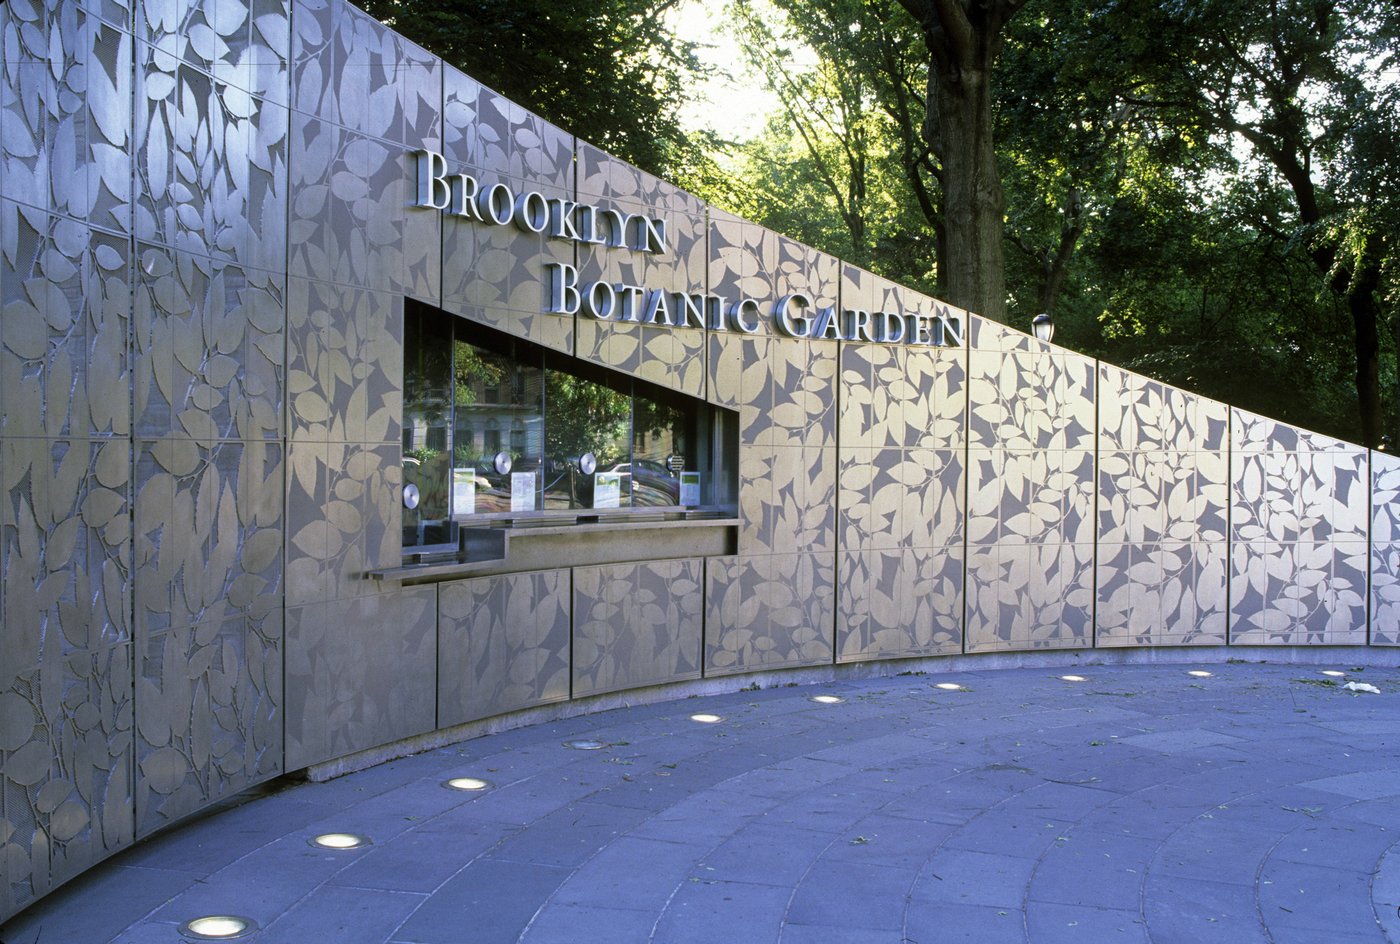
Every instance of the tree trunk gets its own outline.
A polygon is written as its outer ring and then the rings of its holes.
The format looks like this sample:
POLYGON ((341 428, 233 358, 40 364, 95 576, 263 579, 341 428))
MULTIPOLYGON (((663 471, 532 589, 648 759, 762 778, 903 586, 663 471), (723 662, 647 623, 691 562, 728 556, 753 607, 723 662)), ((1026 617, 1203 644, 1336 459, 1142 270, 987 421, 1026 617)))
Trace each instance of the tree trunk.
POLYGON ((1363 444, 1371 448, 1380 447, 1383 422, 1380 385, 1379 360, 1380 349, 1379 336, 1380 309, 1376 295, 1379 284, 1379 266, 1368 261, 1364 267, 1353 273, 1346 300, 1354 324, 1356 359, 1356 385, 1361 432, 1363 444))
POLYGON ((939 281, 950 303, 1000 322, 1006 319, 1004 239, 1004 198, 994 146, 990 71, 996 53, 988 47, 998 42, 996 38, 979 37, 976 51, 979 62, 967 68, 942 67, 935 82, 929 84, 937 106, 931 109, 938 117, 939 150, 943 171, 942 211, 946 235, 939 260, 939 281))
POLYGON ((992 72, 1003 41, 1001 32, 1025 0, 897 0, 920 25, 930 58, 924 136, 929 149, 940 161, 942 229, 937 260, 939 287, 949 302, 977 314, 1002 322, 1006 319, 1004 240, 1004 198, 994 146, 992 72))

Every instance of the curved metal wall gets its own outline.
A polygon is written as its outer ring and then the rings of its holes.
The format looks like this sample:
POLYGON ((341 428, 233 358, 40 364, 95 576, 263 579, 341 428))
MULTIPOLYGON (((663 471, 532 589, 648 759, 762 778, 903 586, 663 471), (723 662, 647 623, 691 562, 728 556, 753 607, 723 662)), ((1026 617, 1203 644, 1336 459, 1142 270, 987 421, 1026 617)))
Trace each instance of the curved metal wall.
POLYGON ((546 263, 567 263, 591 280, 768 300, 796 292, 836 309, 935 311, 935 302, 716 209, 565 134, 336 0, 11 0, 1 6, 0 323, 0 918, 140 836, 273 775, 414 735, 526 707, 645 685, 779 668, 942 654, 1133 646, 1248 644, 1400 646, 1400 461, 1256 417, 1082 357, 962 312, 966 343, 947 349, 783 337, 765 322, 756 334, 609 322, 544 312, 546 263), (403 306, 406 297, 738 411, 740 444, 737 554, 571 567, 410 585, 366 579, 365 570, 398 564, 403 306), (574 243, 412 208, 413 150, 430 149, 483 182, 664 218, 670 247, 660 256, 574 243))

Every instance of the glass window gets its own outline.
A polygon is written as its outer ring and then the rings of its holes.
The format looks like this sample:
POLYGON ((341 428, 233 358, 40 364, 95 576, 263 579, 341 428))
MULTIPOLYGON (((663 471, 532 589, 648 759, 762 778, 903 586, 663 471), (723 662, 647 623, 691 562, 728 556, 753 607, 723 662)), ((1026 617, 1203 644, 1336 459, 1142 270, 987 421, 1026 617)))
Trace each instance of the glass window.
POLYGON ((730 476, 737 459, 720 464, 720 454, 732 448, 735 418, 698 400, 551 351, 422 305, 410 303, 405 317, 404 480, 420 488, 419 507, 404 510, 404 547, 417 554, 455 547, 457 527, 476 517, 538 511, 694 505, 732 502, 737 483, 716 485, 709 470, 723 467, 730 476), (592 469, 580 461, 586 453, 594 456, 592 469))
POLYGON ((405 314, 404 372, 403 481, 417 487, 420 499, 415 509, 404 508, 404 545, 444 545, 456 540, 450 524, 450 455, 446 449, 448 429, 452 422, 451 373, 451 322, 440 318, 405 314))
POLYGON ((629 505, 630 481, 625 479, 618 467, 628 463, 631 420, 631 399, 626 378, 610 380, 601 372, 588 371, 588 376, 567 372, 552 362, 546 373, 546 446, 551 468, 545 493, 545 505, 549 508, 592 508, 625 507, 629 505), (585 474, 579 467, 580 458, 589 452, 595 457, 595 472, 585 474), (603 488, 595 488, 601 480, 603 488))

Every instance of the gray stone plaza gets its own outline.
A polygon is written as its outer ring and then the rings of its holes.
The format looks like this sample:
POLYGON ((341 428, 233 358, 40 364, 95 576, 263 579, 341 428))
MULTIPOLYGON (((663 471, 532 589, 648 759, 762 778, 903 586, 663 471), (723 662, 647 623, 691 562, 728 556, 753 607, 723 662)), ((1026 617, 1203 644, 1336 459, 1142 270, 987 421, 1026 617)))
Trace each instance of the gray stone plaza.
POLYGON ((1400 940, 1400 731, 1394 706, 1400 680, 1393 668, 1343 662, 1305 665, 1217 663, 976 669, 742 691, 603 712, 482 737, 321 783, 276 786, 269 795, 198 820, 95 867, 0 931, 5 943, 177 944, 181 923, 202 915, 236 914, 256 921, 255 941, 394 944, 657 942, 917 942, 970 941, 1342 944, 1400 940), (372 845, 330 852, 308 843, 328 831, 360 834, 372 845), (455 776, 489 781, 482 791, 460 792, 441 785, 455 776), (1351 681, 1374 685, 1381 695, 1346 690, 1351 681), (591 751, 566 746, 589 740, 607 745, 591 751), (698 712, 722 716, 710 724, 690 720, 698 712))

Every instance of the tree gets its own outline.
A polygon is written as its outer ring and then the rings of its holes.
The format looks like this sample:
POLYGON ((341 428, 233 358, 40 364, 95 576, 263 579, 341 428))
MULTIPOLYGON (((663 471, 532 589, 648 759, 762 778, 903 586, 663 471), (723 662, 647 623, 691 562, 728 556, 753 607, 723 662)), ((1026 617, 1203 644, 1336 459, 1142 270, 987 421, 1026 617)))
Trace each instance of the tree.
POLYGON ((365 11, 497 91, 562 128, 647 171, 661 176, 680 160, 689 143, 678 118, 690 77, 699 71, 693 44, 671 34, 663 14, 677 0, 355 0, 365 11))
POLYGON ((1162 110, 1163 120, 1197 128, 1232 143, 1242 154, 1229 196, 1261 236, 1310 261, 1319 293, 1331 296, 1350 322, 1354 354, 1354 379, 1361 442, 1379 446, 1383 427, 1380 377, 1384 287, 1395 278, 1395 182, 1378 179, 1374 168, 1400 151, 1400 129, 1396 124, 1394 67, 1400 44, 1400 16, 1394 8, 1356 0, 1335 3, 1318 0, 1209 0, 1167 13, 1147 0, 1126 0, 1110 6, 1129 11, 1140 29, 1149 29, 1172 54, 1133 64, 1150 80, 1138 104, 1162 110), (1392 71, 1389 83, 1378 79, 1388 63, 1392 71))
POLYGON ((949 302, 998 321, 1007 319, 1003 221, 1005 205, 995 145, 993 70, 1003 45, 1005 28, 1025 0, 898 0, 920 28, 929 57, 923 137, 941 167, 943 236, 939 261, 939 282, 949 302))

